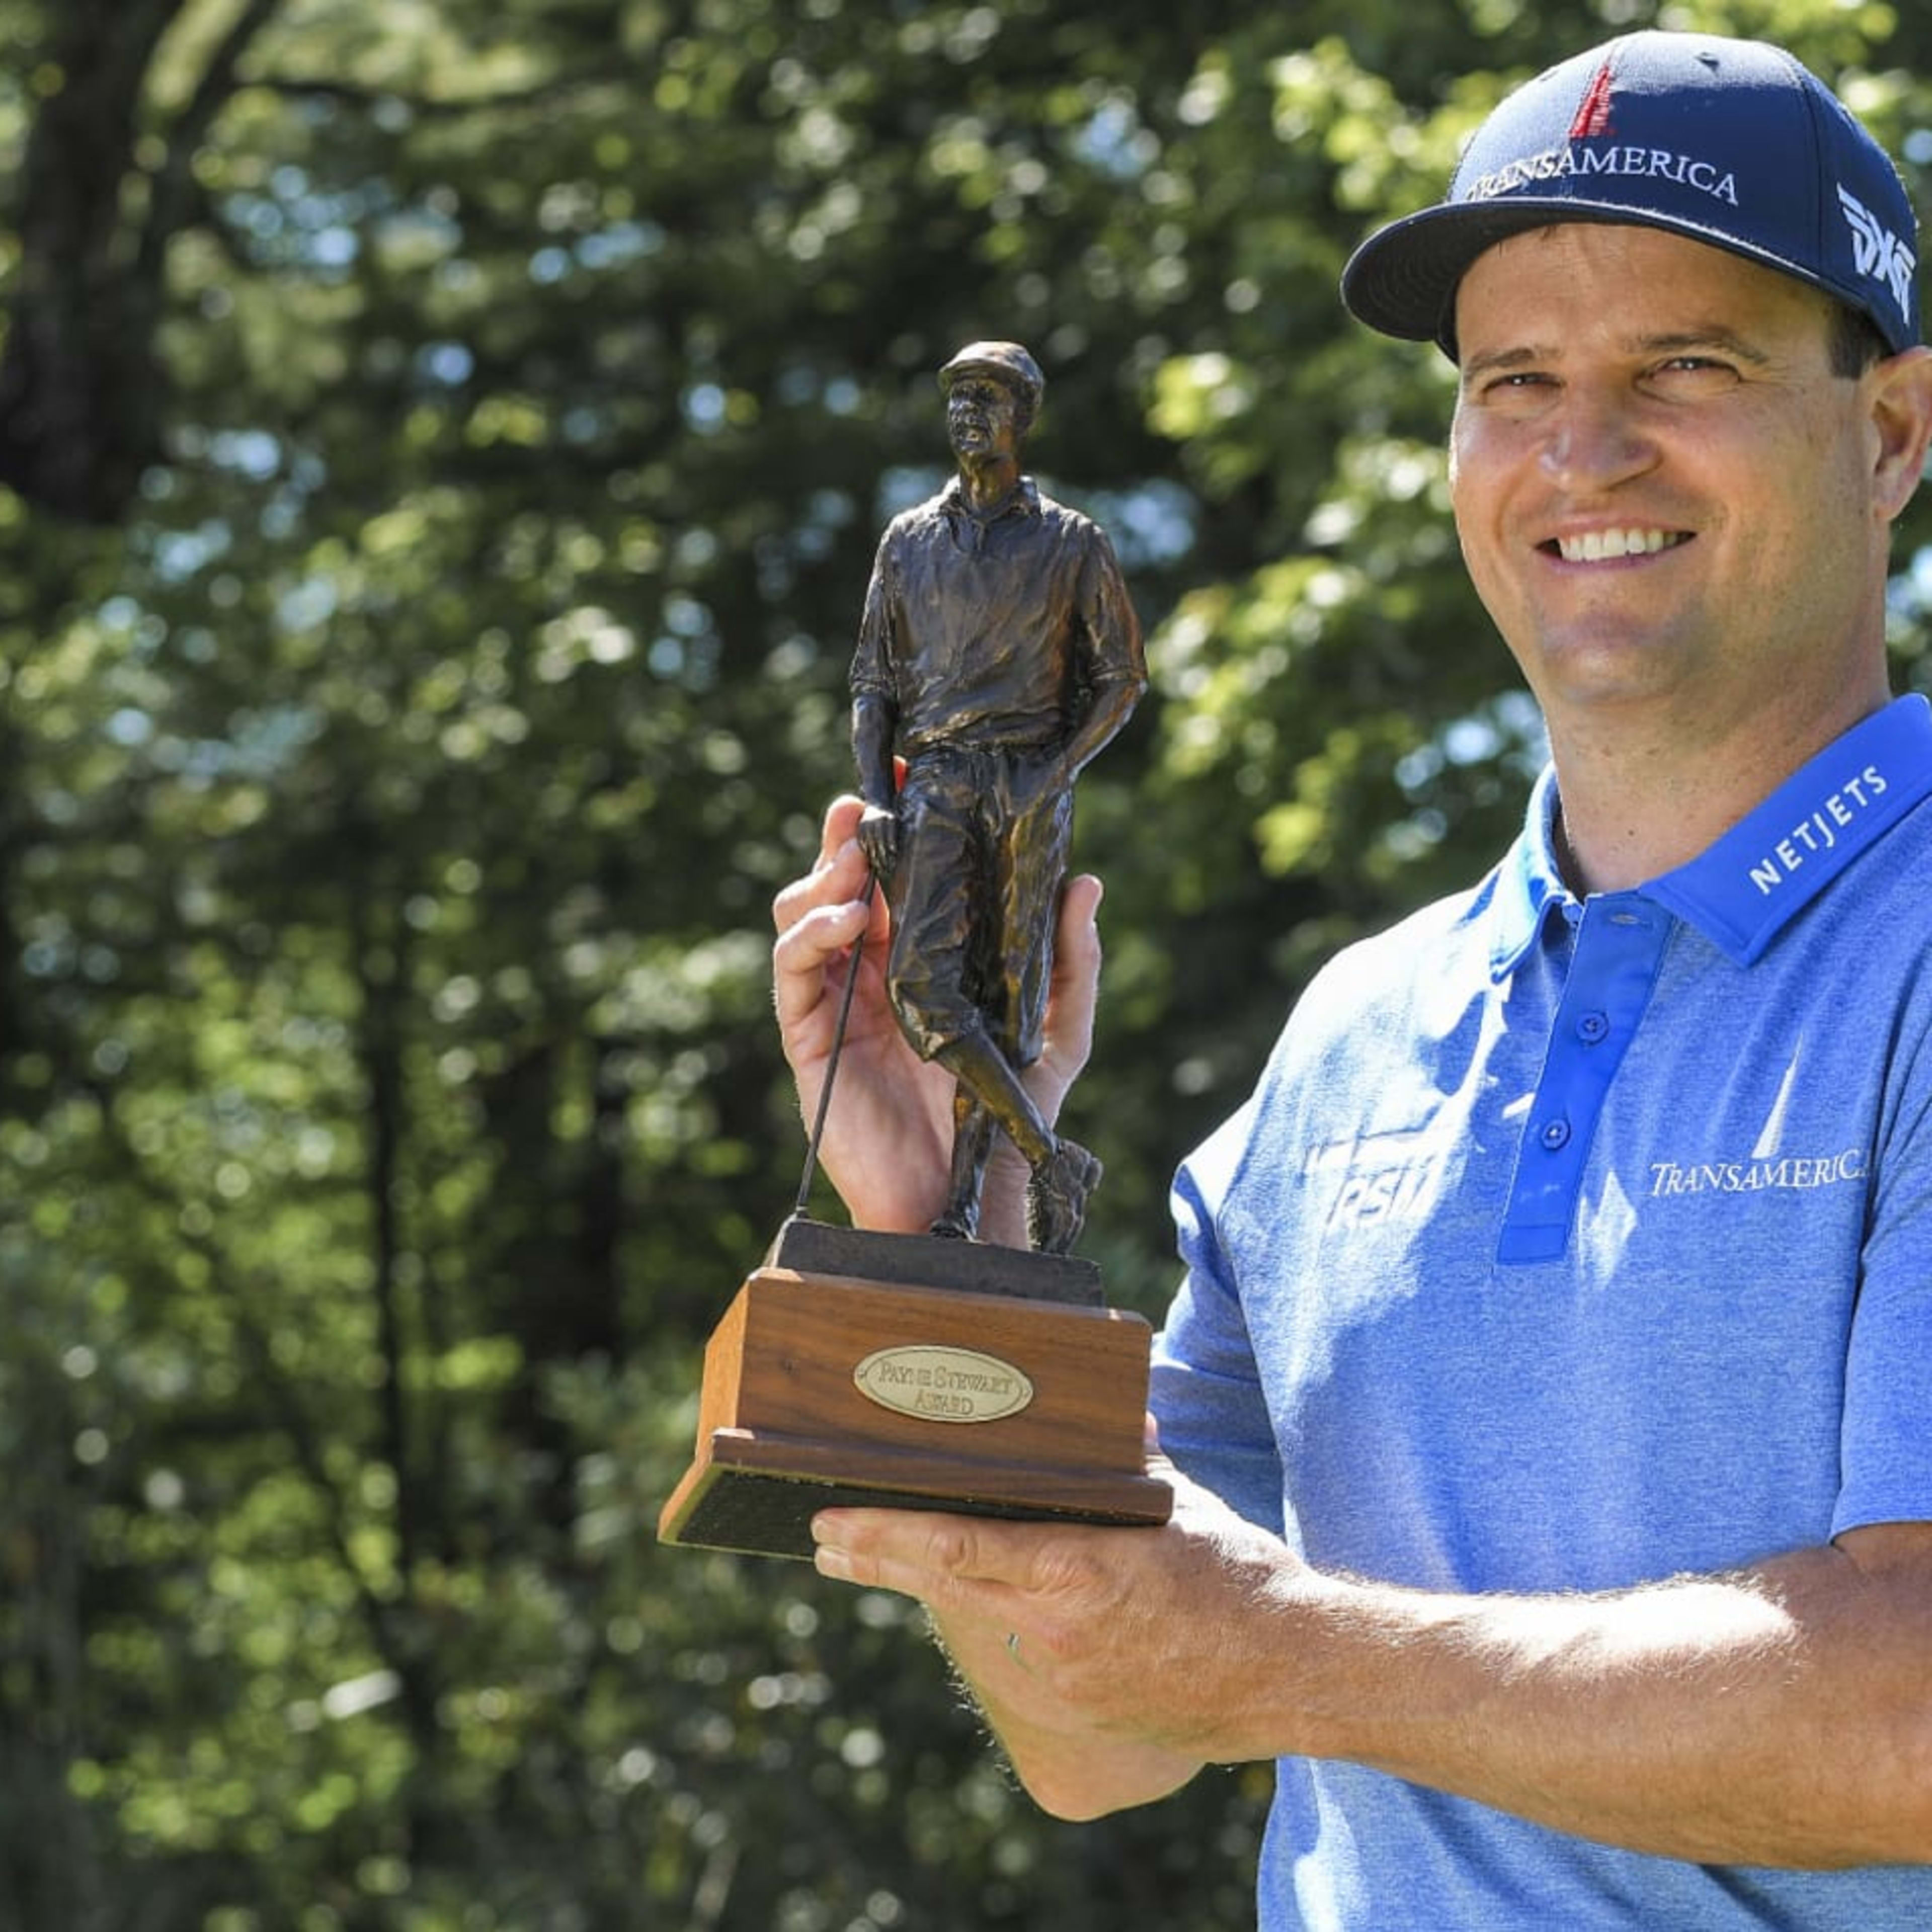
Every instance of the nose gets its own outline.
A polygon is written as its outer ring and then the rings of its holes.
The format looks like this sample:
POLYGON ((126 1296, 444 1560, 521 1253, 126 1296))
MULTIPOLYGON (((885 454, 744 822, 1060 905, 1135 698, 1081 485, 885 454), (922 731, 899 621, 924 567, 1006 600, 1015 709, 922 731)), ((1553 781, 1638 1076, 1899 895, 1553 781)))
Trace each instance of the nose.
POLYGON ((1642 424, 1640 401, 1617 388, 1574 382, 1565 387, 1558 403, 1546 418, 1540 462, 1550 479, 1570 494, 1583 494, 1609 488, 1644 472, 1657 460, 1656 445, 1642 424))

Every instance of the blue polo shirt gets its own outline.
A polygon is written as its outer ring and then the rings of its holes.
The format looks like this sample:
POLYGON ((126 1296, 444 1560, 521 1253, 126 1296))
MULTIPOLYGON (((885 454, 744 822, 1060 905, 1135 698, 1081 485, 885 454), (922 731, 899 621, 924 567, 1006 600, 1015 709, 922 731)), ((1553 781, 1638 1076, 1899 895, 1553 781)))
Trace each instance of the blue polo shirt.
MULTIPOLYGON (((1898 700, 1838 740, 1695 861, 1638 889, 1576 899, 1561 882, 1552 848, 1554 779, 1540 782, 1522 836, 1482 884, 1340 955, 1300 1000, 1250 1102, 1183 1165, 1173 1198, 1186 1273, 1156 1352, 1153 1403, 1176 1462, 1318 1564, 1420 1588, 1475 1592, 1597 1591, 1738 1565, 1876 1521, 1932 1520, 1932 711, 1918 697, 1898 700)), ((1283 1759, 1261 1877, 1262 1928, 1342 1932, 1769 1927, 1871 1932, 1932 1926, 1932 1868, 1873 1868, 1832 1874, 1706 1868, 1596 1846, 1352 1765, 1283 1759)))

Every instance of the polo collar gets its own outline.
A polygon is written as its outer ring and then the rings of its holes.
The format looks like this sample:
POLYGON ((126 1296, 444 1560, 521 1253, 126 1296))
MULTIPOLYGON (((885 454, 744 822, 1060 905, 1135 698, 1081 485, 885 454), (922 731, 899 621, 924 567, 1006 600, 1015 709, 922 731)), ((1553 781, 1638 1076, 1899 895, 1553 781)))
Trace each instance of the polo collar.
MULTIPOLYGON (((1628 896, 1648 900, 1692 925, 1737 964, 1748 965, 1761 956, 1784 926, 1932 790, 1932 704, 1916 694, 1898 698, 1853 727, 1786 780, 1740 822, 1689 862, 1634 889, 1628 896)), ((1512 971, 1536 939, 1552 907, 1576 903, 1560 874, 1554 847, 1558 793, 1554 769, 1546 768, 1533 790, 1522 834, 1504 860, 1496 882, 1490 967, 1498 981, 1512 971)))
POLYGON ((1010 515, 1038 516, 1041 512, 1041 499, 1034 478, 1022 475, 1014 486, 995 506, 983 514, 975 511, 967 496, 962 480, 956 472, 941 492, 940 505, 950 516, 964 518, 983 532, 1010 515))

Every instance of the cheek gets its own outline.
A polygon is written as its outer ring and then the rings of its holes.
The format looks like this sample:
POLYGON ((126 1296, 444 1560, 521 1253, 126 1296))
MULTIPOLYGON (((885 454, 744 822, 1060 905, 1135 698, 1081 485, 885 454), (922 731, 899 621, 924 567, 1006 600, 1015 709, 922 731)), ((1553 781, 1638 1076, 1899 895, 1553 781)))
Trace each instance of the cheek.
POLYGON ((1479 544, 1500 526, 1513 488, 1521 481, 1525 452, 1520 442, 1513 441, 1499 424, 1463 416, 1458 418, 1447 448, 1447 483, 1452 515, 1466 546, 1479 544))
POLYGON ((1450 502, 1454 528, 1465 566, 1479 590, 1486 596, 1491 580, 1496 576, 1502 544, 1499 526, 1500 510, 1496 494, 1477 487, 1474 474, 1465 466, 1451 466, 1450 502))

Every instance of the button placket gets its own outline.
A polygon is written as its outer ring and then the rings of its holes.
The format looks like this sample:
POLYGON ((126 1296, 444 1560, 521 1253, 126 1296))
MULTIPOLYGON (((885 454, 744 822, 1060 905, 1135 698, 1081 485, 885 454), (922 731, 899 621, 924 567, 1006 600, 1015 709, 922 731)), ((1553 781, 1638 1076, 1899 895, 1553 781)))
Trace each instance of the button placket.
POLYGON ((1555 1259, 1564 1252, 1601 1112, 1615 1073, 1651 996, 1669 935, 1670 919, 1634 895, 1619 894, 1586 902, 1556 1011, 1551 1014, 1547 1048, 1498 1244, 1498 1259, 1507 1263, 1555 1259))

